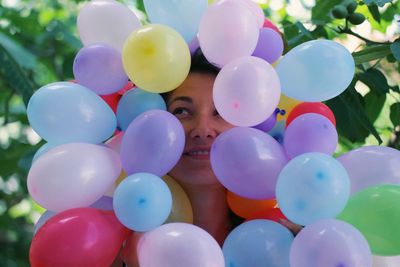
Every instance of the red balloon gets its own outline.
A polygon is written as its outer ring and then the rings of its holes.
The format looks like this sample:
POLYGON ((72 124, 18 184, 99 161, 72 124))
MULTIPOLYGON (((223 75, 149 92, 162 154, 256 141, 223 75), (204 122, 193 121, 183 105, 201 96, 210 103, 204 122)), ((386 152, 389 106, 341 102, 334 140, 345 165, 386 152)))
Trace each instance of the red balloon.
POLYGON ((32 267, 47 267, 54 266, 61 267, 86 266, 109 267, 117 256, 124 241, 131 232, 120 223, 112 211, 105 211, 92 208, 77 208, 64 211, 52 217, 42 226, 34 237, 31 244, 30 251, 30 262, 32 267))
POLYGON ((126 92, 135 87, 135 86, 130 80, 124 87, 117 92, 118 94, 122 95, 126 92))
POLYGON ((324 116, 330 120, 333 124, 335 126, 336 126, 336 122, 335 117, 332 111, 329 107, 324 104, 320 102, 303 102, 294 107, 293 109, 289 114, 286 121, 286 128, 294 119, 303 114, 310 113, 316 113, 324 116))
POLYGON ((283 214, 279 208, 273 208, 265 210, 259 212, 255 214, 250 218, 249 217, 246 221, 250 220, 261 219, 265 219, 274 221, 279 223, 281 218, 282 219, 287 220, 287 219, 284 214, 283 214))
POLYGON ((114 112, 115 114, 117 109, 117 108, 119 100, 120 100, 121 96, 122 95, 117 92, 112 94, 106 95, 100 95, 100 96, 110 107, 114 112))
POLYGON ((277 26, 274 25, 269 19, 265 18, 264 21, 263 28, 270 28, 274 30, 278 33, 281 34, 281 33, 277 26))

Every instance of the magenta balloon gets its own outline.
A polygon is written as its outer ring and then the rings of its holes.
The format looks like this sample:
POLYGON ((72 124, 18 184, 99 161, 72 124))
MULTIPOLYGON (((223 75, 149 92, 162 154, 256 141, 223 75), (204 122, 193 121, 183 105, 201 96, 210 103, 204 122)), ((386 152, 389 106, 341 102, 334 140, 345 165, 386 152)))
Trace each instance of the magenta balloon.
POLYGON ((337 147, 338 141, 338 135, 335 127, 330 120, 319 114, 311 113, 307 113, 298 117, 290 123, 285 132, 284 141, 284 147, 287 154, 291 159, 301 154, 312 152, 318 152, 332 155, 337 147))
POLYGON ((261 58, 265 60, 271 64, 277 61, 282 55, 284 49, 284 45, 283 40, 280 34, 274 30, 269 28, 260 28, 260 33, 257 45, 252 55, 261 58))
POLYGON ((103 45, 90 45, 92 46, 85 47, 80 50, 76 56, 73 66, 73 70, 76 81, 82 85, 101 95, 107 95, 119 91, 128 82, 128 78, 124 70, 122 62, 121 53, 111 46, 103 45))
POLYGON ((185 137, 182 125, 176 117, 167 111, 159 110, 151 110, 141 114, 130 123, 123 137, 121 145, 121 160, 123 168, 128 175, 140 172, 147 172, 161 177, 166 174, 175 166, 182 154, 185 142, 185 137))
POLYGON ((204 230, 194 225, 183 223, 170 223, 161 226, 145 234, 139 241, 137 250, 140 267, 175 267, 179 266, 202 267, 224 267, 224 257, 221 249, 215 239, 208 233, 204 230))
POLYGON ((241 196, 253 199, 268 199, 275 198, 275 188, 279 173, 288 161, 281 146, 277 141, 267 134, 255 128, 237 127, 229 130, 219 135, 216 139, 212 146, 210 158, 213 171, 221 183, 229 190, 241 196))
POLYGON ((354 194, 368 187, 386 184, 391 184, 400 185, 400 151, 389 147, 379 146, 365 146, 348 152, 339 157, 338 159, 348 172, 351 183, 351 194, 354 194))
POLYGON ((321 220, 307 226, 302 230, 298 234, 293 241, 290 253, 290 267, 325 267, 329 266, 336 267, 372 267, 371 252, 368 243, 364 237, 354 226, 342 221, 330 219, 321 220))

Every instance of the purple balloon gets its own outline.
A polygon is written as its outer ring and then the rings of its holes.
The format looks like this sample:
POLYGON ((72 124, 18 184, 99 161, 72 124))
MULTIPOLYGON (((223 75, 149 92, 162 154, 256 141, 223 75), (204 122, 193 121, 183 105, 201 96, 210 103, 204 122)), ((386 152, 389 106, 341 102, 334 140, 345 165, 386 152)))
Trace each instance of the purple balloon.
POLYGON ((338 143, 338 135, 335 127, 330 120, 320 114, 312 113, 307 113, 298 117, 290 123, 285 132, 284 141, 284 147, 290 159, 302 154, 312 152, 318 152, 332 155, 334 152, 338 143))
POLYGON ((280 112, 280 109, 278 108, 276 108, 273 114, 270 116, 263 122, 253 127, 254 128, 261 130, 265 132, 267 132, 274 128, 275 125, 277 121, 277 116, 280 112))
POLYGON ((275 197, 275 188, 279 173, 288 161, 281 146, 277 141, 267 134, 255 128, 237 127, 224 132, 217 137, 212 146, 210 157, 212 168, 216 176, 223 185, 231 191, 241 196, 253 199, 270 199, 275 197))
POLYGON ((290 251, 290 267, 325 267, 329 266, 336 267, 372 267, 371 252, 368 243, 362 234, 353 226, 345 222, 332 219, 327 219, 318 221, 305 227, 295 238, 290 251))
POLYGON ((400 151, 392 148, 381 146, 366 146, 348 152, 339 157, 338 159, 348 172, 351 183, 351 194, 354 194, 368 187, 386 184, 391 184, 400 185, 400 151))
POLYGON ((128 127, 123 137, 121 145, 121 160, 123 168, 128 175, 140 172, 147 172, 161 177, 166 174, 175 166, 182 154, 185 142, 185 134, 181 123, 176 117, 167 111, 159 110, 151 110, 143 113, 134 119, 128 127))
POLYGON ((113 198, 108 196, 103 196, 90 206, 90 207, 102 210, 113 210, 113 198))
POLYGON ((284 48, 284 44, 281 35, 274 30, 269 28, 261 28, 260 31, 258 42, 256 47, 252 55, 261 58, 265 60, 271 64, 275 62, 279 59, 283 52, 284 48))
POLYGON ((120 90, 129 81, 123 67, 121 53, 112 47, 105 45, 91 45, 81 49, 76 56, 73 66, 74 77, 78 83, 90 89, 98 94, 103 95, 111 94, 120 90))
POLYGON ((191 56, 193 56, 195 52, 196 52, 198 48, 200 48, 199 40, 198 40, 197 36, 195 37, 194 38, 189 45, 189 48, 191 56))

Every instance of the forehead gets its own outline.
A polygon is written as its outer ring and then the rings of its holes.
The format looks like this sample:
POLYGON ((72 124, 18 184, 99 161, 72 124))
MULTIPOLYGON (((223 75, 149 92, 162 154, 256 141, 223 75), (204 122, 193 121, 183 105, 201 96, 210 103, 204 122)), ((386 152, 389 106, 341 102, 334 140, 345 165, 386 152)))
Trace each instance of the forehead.
POLYGON ((172 101, 177 97, 186 96, 192 98, 194 103, 195 102, 202 100, 208 99, 212 102, 212 90, 213 86, 216 76, 210 73, 205 73, 191 72, 186 79, 178 88, 171 92, 169 100, 172 101))

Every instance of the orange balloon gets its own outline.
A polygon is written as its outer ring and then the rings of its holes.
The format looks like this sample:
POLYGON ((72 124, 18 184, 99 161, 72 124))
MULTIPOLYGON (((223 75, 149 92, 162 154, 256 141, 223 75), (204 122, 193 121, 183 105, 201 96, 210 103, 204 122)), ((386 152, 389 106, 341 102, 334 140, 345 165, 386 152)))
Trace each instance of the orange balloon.
POLYGON ((265 200, 257 200, 245 198, 237 195, 229 191, 228 190, 227 197, 227 201, 228 205, 233 212, 237 215, 243 218, 249 218, 253 216, 261 211, 273 208, 277 206, 277 203, 275 199, 265 200))

